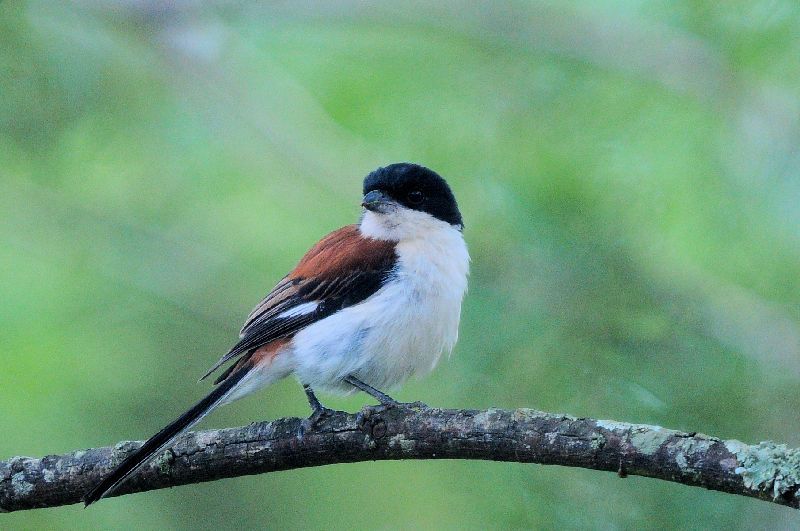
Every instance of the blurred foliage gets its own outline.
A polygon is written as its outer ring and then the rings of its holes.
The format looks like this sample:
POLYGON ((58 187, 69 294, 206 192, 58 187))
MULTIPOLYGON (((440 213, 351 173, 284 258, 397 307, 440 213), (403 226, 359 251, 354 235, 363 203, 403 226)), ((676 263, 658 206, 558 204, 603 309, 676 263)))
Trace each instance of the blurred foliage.
MULTIPOLYGON (((800 157, 800 9, 795 1, 673 2, 436 2, 271 2, 259 7, 226 2, 0 2, 0 337, 2 457, 42 455, 148 437, 208 390, 193 383, 229 346, 248 311, 319 236, 359 217, 360 179, 375 167, 406 159, 433 167, 450 181, 462 206, 473 263, 459 346, 432 375, 394 392, 398 399, 448 407, 522 407, 665 426, 751 442, 770 439, 800 446, 800 157)), ((2 528, 596 528, 797 528, 797 513, 770 504, 661 482, 584 470, 485 462, 402 462, 347 465, 269 474, 106 500, 86 511, 79 506, 4 515, 2 528)), ((226 426, 308 412, 297 382, 288 380, 212 415, 203 425, 226 426)), ((354 411, 370 400, 324 397, 329 405, 354 411)))

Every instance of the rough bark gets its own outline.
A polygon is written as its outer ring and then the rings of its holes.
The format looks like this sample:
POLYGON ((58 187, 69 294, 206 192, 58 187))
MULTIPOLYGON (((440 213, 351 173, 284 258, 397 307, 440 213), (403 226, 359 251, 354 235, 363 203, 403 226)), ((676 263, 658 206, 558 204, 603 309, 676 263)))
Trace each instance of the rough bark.
MULTIPOLYGON (((188 433, 162 454, 121 484, 112 496, 243 475, 346 462, 404 459, 477 459, 560 465, 612 471, 623 477, 630 474, 651 477, 756 498, 795 508, 800 507, 800 450, 767 442, 751 446, 735 440, 723 440, 698 433, 685 433, 655 426, 573 417, 530 410, 463 410, 433 409, 421 406, 405 408, 366 408, 357 414, 336 412, 323 418, 316 426, 299 436, 301 419, 283 419, 236 428, 188 433)), ((122 442, 114 446, 84 450, 41 458, 16 457, 0 463, 0 511, 5 512, 78 503, 86 492, 141 442, 122 442)))

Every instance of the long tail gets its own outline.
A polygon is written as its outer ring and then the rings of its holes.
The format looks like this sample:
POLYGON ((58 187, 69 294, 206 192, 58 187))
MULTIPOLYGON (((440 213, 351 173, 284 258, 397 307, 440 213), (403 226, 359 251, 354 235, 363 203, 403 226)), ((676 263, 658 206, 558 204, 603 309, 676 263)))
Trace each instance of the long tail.
POLYGON ((85 507, 104 497, 129 476, 164 448, 185 431, 198 422, 219 405, 234 389, 249 371, 249 367, 242 367, 223 381, 209 394, 194 406, 149 439, 136 451, 127 457, 108 475, 84 497, 85 507))

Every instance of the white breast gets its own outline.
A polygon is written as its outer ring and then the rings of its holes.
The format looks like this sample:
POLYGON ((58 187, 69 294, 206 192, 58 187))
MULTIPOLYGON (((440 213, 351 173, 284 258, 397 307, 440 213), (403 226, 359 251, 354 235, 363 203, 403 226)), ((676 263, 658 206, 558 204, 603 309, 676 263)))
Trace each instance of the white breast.
POLYGON ((410 376, 425 374, 435 366, 442 352, 451 350, 457 340, 461 303, 467 287, 469 256, 461 232, 448 224, 421 213, 428 219, 413 219, 414 223, 424 222, 423 237, 405 237, 397 243, 398 264, 392 279, 377 292, 366 300, 311 325, 297 334, 292 341, 296 375, 300 381, 315 388, 348 393, 354 389, 340 380, 350 374, 380 390, 387 390, 406 381, 410 376))

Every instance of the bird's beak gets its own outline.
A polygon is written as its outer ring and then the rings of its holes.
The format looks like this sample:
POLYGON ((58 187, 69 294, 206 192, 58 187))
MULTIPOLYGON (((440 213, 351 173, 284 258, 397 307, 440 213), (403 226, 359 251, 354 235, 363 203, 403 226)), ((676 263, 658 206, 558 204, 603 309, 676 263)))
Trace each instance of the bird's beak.
POLYGON ((371 190, 364 197, 361 206, 373 212, 384 213, 388 211, 390 206, 395 203, 385 194, 378 190, 371 190))

